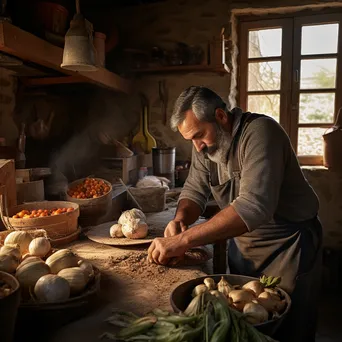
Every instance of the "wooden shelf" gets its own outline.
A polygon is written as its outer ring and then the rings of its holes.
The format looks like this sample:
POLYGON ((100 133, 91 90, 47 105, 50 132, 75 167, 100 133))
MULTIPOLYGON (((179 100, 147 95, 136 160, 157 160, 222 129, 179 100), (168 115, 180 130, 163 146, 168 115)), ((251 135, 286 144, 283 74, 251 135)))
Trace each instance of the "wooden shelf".
POLYGON ((130 93, 131 82, 103 68, 93 72, 75 72, 62 69, 59 65, 62 63, 63 49, 52 44, 7 22, 0 22, 0 50, 10 55, 16 56, 24 61, 28 61, 61 72, 62 74, 69 75, 69 77, 58 77, 35 79, 27 79, 26 83, 33 85, 63 84, 66 83, 89 83, 108 88, 119 92, 130 93))
POLYGON ((144 74, 167 73, 180 73, 201 72, 207 72, 223 74, 229 73, 230 71, 227 65, 218 66, 216 67, 205 65, 182 65, 180 66, 174 66, 156 67, 136 69, 133 69, 132 72, 139 74, 144 74))

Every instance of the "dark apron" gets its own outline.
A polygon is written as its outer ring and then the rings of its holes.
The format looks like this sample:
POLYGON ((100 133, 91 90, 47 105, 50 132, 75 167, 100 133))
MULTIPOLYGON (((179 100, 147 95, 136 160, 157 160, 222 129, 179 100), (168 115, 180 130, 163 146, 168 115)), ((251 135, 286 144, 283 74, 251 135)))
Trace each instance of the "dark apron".
MULTIPOLYGON (((228 264, 230 273, 258 277, 263 274, 282 277, 281 287, 291 295, 293 303, 291 313, 280 329, 279 334, 276 338, 280 341, 293 342, 299 342, 314 341, 316 318, 316 300, 318 296, 320 276, 321 258, 322 227, 317 217, 307 221, 298 223, 290 222, 275 216, 271 222, 241 236, 228 240, 228 264)), ((228 181, 220 185, 218 172, 216 163, 209 161, 210 175, 209 180, 212 194, 221 210, 226 207, 239 195, 240 181, 240 169, 238 155, 238 145, 239 139, 250 122, 262 116, 257 114, 243 113, 240 125, 234 138, 228 156, 228 169, 231 170, 228 181)))

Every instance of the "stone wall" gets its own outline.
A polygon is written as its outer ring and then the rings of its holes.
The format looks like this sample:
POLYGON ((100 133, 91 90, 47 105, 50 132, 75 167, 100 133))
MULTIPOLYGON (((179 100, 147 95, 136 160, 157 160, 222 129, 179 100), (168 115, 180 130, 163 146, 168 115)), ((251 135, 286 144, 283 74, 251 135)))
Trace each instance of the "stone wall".
POLYGON ((303 167, 302 169, 304 174, 314 189, 318 196, 320 201, 320 208, 319 215, 323 226, 324 238, 324 244, 334 249, 342 250, 342 174, 329 171, 324 167, 303 167))
MULTIPOLYGON (((182 159, 190 158, 191 143, 183 140, 179 133, 172 133, 162 122, 162 113, 158 96, 158 81, 164 79, 167 83, 169 90, 169 98, 168 117, 170 117, 173 103, 181 91, 191 85, 205 85, 218 92, 230 106, 236 106, 236 57, 238 53, 236 24, 239 15, 293 12, 308 9, 313 9, 318 13, 321 8, 342 6, 342 2, 296 0, 280 1, 244 1, 214 0, 210 1, 202 0, 172 0, 165 2, 121 11, 115 16, 128 47, 148 48, 155 45, 168 47, 170 43, 181 41, 192 45, 199 44, 205 44, 215 36, 217 37, 223 26, 230 40, 227 60, 232 72, 222 77, 216 74, 199 73, 185 74, 172 74, 145 76, 139 79, 136 84, 149 98, 151 105, 151 130, 160 144, 175 145, 177 149, 177 158, 182 159)), ((324 228, 324 245, 335 248, 342 249, 342 175, 332 174, 324 168, 304 168, 304 174, 312 185, 320 198, 320 215, 324 228)))
POLYGON ((168 119, 171 115, 173 103, 182 90, 191 85, 204 85, 210 87, 221 95, 231 108, 239 104, 236 101, 236 86, 237 78, 236 71, 237 39, 236 24, 239 15, 296 12, 302 10, 312 9, 317 12, 323 8, 342 6, 341 2, 302 0, 272 1, 268 0, 262 1, 196 0, 170 0, 165 2, 141 6, 134 8, 127 8, 113 14, 115 21, 119 27, 124 45, 131 48, 148 49, 156 45, 167 49, 177 42, 183 42, 190 45, 199 45, 205 48, 206 44, 215 37, 219 37, 221 28, 225 28, 225 34, 228 39, 227 62, 232 72, 223 77, 213 73, 168 74, 140 77, 136 84, 138 89, 142 91, 148 96, 151 106, 151 130, 161 145, 165 144, 177 146, 177 159, 186 159, 190 157, 191 143, 185 142, 179 134, 170 132, 163 124, 161 107, 158 97, 158 81, 162 79, 166 80, 170 92, 168 110, 168 119))
POLYGON ((6 145, 15 145, 18 135, 18 131, 17 127, 14 122, 13 115, 15 105, 16 97, 16 91, 17 85, 16 78, 12 76, 11 72, 5 69, 0 68, 0 137, 6 138, 6 145))
MULTIPOLYGON (((126 46, 144 49, 148 49, 156 45, 166 49, 173 48, 175 43, 182 42, 191 45, 198 45, 205 49, 209 41, 219 36, 221 29, 229 24, 229 2, 220 0, 211 1, 201 0, 177 0, 132 8, 128 8, 118 13, 115 17, 126 46)), ((151 76, 144 76, 138 79, 136 83, 137 87, 147 95, 150 103, 151 111, 151 131, 156 138, 159 145, 177 146, 177 159, 188 159, 191 155, 191 142, 185 142, 179 133, 174 133, 163 124, 163 116, 158 91, 158 80, 165 80, 169 94, 167 115, 169 120, 175 99, 187 87, 193 85, 201 85, 209 87, 216 91, 228 102, 230 79, 229 73, 224 76, 214 73, 198 73, 158 74, 151 76)))
POLYGON ((31 167, 48 165, 57 167, 61 172, 66 174, 75 173, 74 177, 86 176, 92 172, 94 167, 93 161, 97 158, 98 148, 103 143, 109 143, 115 139, 121 140, 130 134, 137 125, 139 119, 138 106, 139 100, 138 96, 133 94, 129 96, 120 94, 97 87, 80 85, 74 86, 65 85, 53 89, 49 88, 34 90, 29 89, 20 93, 15 110, 15 119, 18 124, 23 121, 27 123, 27 146, 26 150, 28 166, 31 167), (46 124, 52 112, 54 115, 48 137, 42 141, 32 135, 31 126, 39 120, 43 120, 46 124))

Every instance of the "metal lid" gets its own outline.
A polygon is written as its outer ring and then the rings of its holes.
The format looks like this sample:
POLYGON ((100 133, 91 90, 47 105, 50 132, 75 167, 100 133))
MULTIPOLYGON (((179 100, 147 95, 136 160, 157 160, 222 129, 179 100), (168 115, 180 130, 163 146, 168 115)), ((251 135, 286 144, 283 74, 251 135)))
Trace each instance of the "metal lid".
POLYGON ((161 148, 153 147, 152 149, 152 153, 155 154, 174 154, 176 151, 176 147, 169 147, 161 148))

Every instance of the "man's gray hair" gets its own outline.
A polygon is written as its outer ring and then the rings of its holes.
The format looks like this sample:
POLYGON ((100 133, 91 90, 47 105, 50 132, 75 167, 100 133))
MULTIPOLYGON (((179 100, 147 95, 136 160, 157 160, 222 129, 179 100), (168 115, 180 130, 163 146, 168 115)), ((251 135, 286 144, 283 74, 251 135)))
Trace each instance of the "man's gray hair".
POLYGON ((199 86, 191 86, 182 92, 176 101, 174 107, 170 122, 171 128, 173 131, 177 131, 179 125, 183 122, 185 118, 185 114, 188 110, 192 110, 199 121, 214 122, 216 121, 215 114, 216 109, 219 108, 223 109, 227 113, 228 113, 226 104, 219 95, 218 95, 213 91, 205 87, 199 86))

